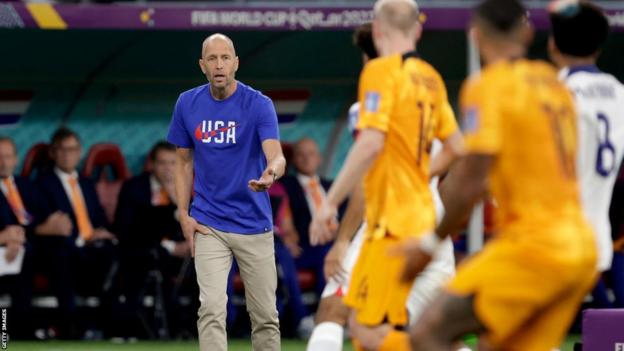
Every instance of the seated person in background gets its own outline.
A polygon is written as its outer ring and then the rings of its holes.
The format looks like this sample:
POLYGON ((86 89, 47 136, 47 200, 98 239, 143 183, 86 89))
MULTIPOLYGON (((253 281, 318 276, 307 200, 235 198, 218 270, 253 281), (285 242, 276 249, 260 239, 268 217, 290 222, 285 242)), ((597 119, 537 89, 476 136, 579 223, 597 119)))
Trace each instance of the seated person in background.
POLYGON ((31 308, 32 286, 32 248, 28 243, 34 234, 43 235, 55 232, 71 231, 71 222, 68 216, 60 213, 53 213, 47 217, 47 210, 39 200, 39 195, 33 183, 29 179, 13 175, 18 162, 16 147, 12 139, 5 137, 0 137, 0 246, 5 247, 5 262, 10 263, 17 259, 20 251, 24 250, 24 256, 19 274, 0 276, 1 293, 9 293, 11 297, 11 311, 9 311, 9 332, 10 338, 28 338, 33 336, 31 308))
MULTIPOLYGON (((77 169, 82 149, 78 135, 70 129, 60 127, 51 138, 51 153, 54 163, 54 169, 50 172, 41 174, 38 179, 39 188, 42 193, 42 199, 51 211, 67 215, 71 220, 71 230, 65 227, 58 232, 34 236, 36 270, 42 271, 48 277, 59 304, 59 313, 58 326, 61 337, 77 337, 74 322, 76 292, 86 296, 94 296, 100 299, 100 311, 107 311, 107 305, 110 301, 109 290, 113 264, 115 257, 115 236, 106 228, 108 224, 102 207, 100 203, 92 180, 79 176, 77 169)), ((87 328, 93 329, 94 320, 87 323, 87 328)), ((101 317, 96 321, 105 324, 101 317)))
MULTIPOLYGON (((185 259, 190 258, 190 248, 180 231, 173 180, 176 157, 176 148, 163 140, 154 145, 148 156, 152 165, 152 171, 133 177, 125 182, 120 192, 115 218, 115 228, 120 241, 122 290, 127 299, 123 313, 126 317, 121 319, 129 324, 125 326, 120 325, 118 336, 131 337, 141 336, 141 325, 138 317, 141 310, 142 293, 148 281, 148 272, 156 270, 163 276, 163 290, 167 315, 172 334, 181 323, 177 318, 178 306, 173 293, 182 282, 175 281, 181 270, 185 259)), ((195 288, 194 279, 187 280, 191 285, 195 288)))
POLYGON ((311 138, 303 138, 294 145, 294 157, 293 161, 296 172, 295 176, 285 176, 280 181, 286 189, 290 202, 290 206, 296 231, 299 235, 298 242, 300 253, 293 249, 296 242, 291 238, 287 239, 291 242, 286 242, 291 252, 295 254, 297 269, 309 269, 314 271, 316 279, 316 292, 320 295, 325 285, 325 280, 323 271, 324 259, 331 246, 331 243, 319 246, 311 246, 308 233, 312 216, 322 203, 326 196, 326 192, 331 185, 330 181, 322 178, 317 174, 321 163, 321 156, 317 144, 311 138))
POLYGON ((296 327, 297 336, 304 339, 308 337, 314 325, 313 319, 305 305, 303 304, 296 266, 295 262, 293 258, 300 255, 301 249, 298 245, 298 235, 294 226, 288 195, 284 187, 281 183, 275 183, 268 191, 271 201, 273 211, 274 231, 276 236, 275 241, 275 248, 276 262, 278 269, 278 309, 282 323, 282 330, 286 324, 291 325, 296 327), (292 318, 292 323, 284 323, 285 311, 290 312, 287 316, 292 318))
MULTIPOLYGON (((30 302, 31 304, 32 282, 32 275, 27 273, 23 266, 18 274, 8 274, 4 275, 0 274, 0 295, 9 293, 11 300, 10 308, 7 314, 8 324, 8 333, 10 338, 27 338, 31 336, 31 328, 27 324, 31 316, 30 302)), ((19 254, 26 249, 26 237, 24 228, 20 225, 8 225, 0 220, 0 254, 4 257, 0 257, 0 269, 2 265, 15 264, 19 258, 19 254)))

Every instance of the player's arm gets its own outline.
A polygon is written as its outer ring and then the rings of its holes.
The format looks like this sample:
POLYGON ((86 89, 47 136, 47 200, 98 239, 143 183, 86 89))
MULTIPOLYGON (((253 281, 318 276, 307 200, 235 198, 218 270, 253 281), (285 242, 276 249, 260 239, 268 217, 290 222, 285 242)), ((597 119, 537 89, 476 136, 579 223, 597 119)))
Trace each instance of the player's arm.
POLYGON ((351 241, 363 221, 365 209, 365 204, 363 184, 361 182, 356 185, 351 193, 347 207, 341 221, 336 239, 336 241, 343 241, 347 242, 351 241))
POLYGON ((449 235, 460 229, 470 213, 474 205, 486 193, 488 173, 501 149, 502 137, 500 122, 500 85, 487 83, 481 81, 468 82, 462 91, 461 97, 464 129, 464 143, 466 156, 461 157, 451 169, 440 190, 442 201, 445 205, 445 213, 435 232, 425 234, 418 240, 411 241, 402 250, 407 259, 402 279, 412 281, 418 273, 422 271, 431 260, 443 240, 449 235))
POLYGON ((444 141, 441 151, 435 156, 430 165, 430 177, 432 178, 441 175, 447 171, 453 161, 462 154, 463 149, 463 145, 461 132, 457 131, 444 141))
MULTIPOLYGON (((335 219, 338 205, 348 197, 356 185, 361 183, 364 175, 369 169, 375 161, 383 149, 385 141, 385 133, 380 130, 372 128, 366 128, 361 131, 346 160, 343 167, 328 192, 326 200, 321 208, 320 213, 317 219, 323 221, 327 219, 335 219)), ((329 241, 333 236, 331 232, 335 224, 329 226, 313 221, 311 225, 311 243, 315 246, 318 242, 325 241, 329 241), (317 237, 315 241, 312 241, 313 237, 317 237)))
POLYGON ((271 187, 274 181, 282 177, 285 171, 285 167, 286 163, 279 140, 275 139, 267 139, 262 142, 263 151, 267 161, 267 166, 260 178, 257 180, 249 180, 249 187, 254 191, 258 192, 265 191, 271 187))
POLYGON ((429 233, 418 240, 411 241, 402 249, 408 256, 402 278, 406 281, 412 281, 430 262, 441 242, 449 235, 461 229, 469 216, 473 207, 486 194, 487 184, 487 175, 494 159, 493 155, 471 154, 461 158, 457 162, 450 170, 440 189, 440 195, 445 206, 445 213, 440 223, 433 233, 429 233))
POLYGON ((340 224, 336 240, 325 258, 324 271, 325 277, 328 279, 337 275, 342 276, 345 272, 342 263, 351 242, 363 220, 365 208, 364 191, 361 183, 356 185, 352 192, 344 215, 340 224))
MULTIPOLYGON (((361 224, 364 217, 364 211, 365 205, 363 185, 360 183, 356 184, 350 194, 348 204, 339 226, 337 235, 335 238, 337 242, 350 242, 361 224)), ((334 239, 334 236, 318 238, 314 235, 311 235, 311 241, 316 243, 322 245, 334 239)))
POLYGON ((360 184, 364 175, 376 160, 384 146, 387 132, 389 128, 390 118, 394 105, 395 85, 392 75, 387 72, 394 67, 382 61, 371 61, 365 67, 360 78, 359 91, 360 114, 357 128, 360 132, 356 141, 352 147, 342 168, 328 193, 326 200, 320 210, 314 216, 309 232, 321 240, 330 240, 337 226, 336 219, 337 207, 352 191, 356 184, 360 184))
POLYGON ((448 100, 448 96, 445 84, 439 75, 436 75, 439 86, 438 95, 438 107, 435 111, 435 117, 438 122, 435 133, 435 137, 443 143, 442 149, 432 161, 430 165, 430 175, 432 178, 441 175, 446 172, 453 161, 463 153, 463 138, 458 126, 453 110, 448 100))
POLYGON ((451 169, 447 177, 440 187, 440 195, 442 200, 445 205, 445 214, 442 219, 435 232, 439 240, 445 239, 447 235, 455 233, 462 228, 474 205, 482 199, 486 193, 487 189, 487 175, 494 161, 494 156, 482 154, 470 154, 458 160, 457 164, 451 169))

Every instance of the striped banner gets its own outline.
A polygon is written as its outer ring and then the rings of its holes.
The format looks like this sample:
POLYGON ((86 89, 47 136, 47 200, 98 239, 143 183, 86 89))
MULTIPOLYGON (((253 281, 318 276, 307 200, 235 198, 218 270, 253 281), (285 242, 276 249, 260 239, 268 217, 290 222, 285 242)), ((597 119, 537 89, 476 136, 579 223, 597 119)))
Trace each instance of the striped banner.
POLYGON ((22 117, 27 111, 32 99, 32 92, 26 91, 6 91, 0 90, 0 127, 7 127, 17 125, 22 117))
POLYGON ((297 116, 303 112, 308 102, 310 95, 309 91, 305 90, 285 90, 283 91, 267 91, 265 94, 272 99, 278 116, 278 120, 280 124, 294 123, 297 117, 297 116))

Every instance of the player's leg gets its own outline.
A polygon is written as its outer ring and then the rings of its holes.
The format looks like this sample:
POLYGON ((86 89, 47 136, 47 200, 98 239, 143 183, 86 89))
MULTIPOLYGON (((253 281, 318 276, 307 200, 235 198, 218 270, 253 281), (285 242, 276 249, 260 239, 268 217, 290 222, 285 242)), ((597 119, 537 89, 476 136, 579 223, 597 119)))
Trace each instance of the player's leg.
POLYGON ((348 287, 354 266, 360 253, 362 245, 364 241, 364 235, 366 227, 362 225, 350 243, 342 263, 343 268, 345 272, 343 281, 333 278, 329 278, 321 296, 321 300, 315 318, 316 325, 308 343, 307 351, 338 351, 342 350, 344 335, 344 327, 347 323, 350 310, 343 302, 343 297, 347 292, 348 287))
POLYGON ((226 324, 226 310, 227 298, 226 289, 228 276, 232 263, 232 253, 224 237, 213 229, 210 234, 206 235, 195 233, 195 265, 200 292, 200 300, 199 317, 197 322, 199 334, 200 351, 227 351, 226 324))
POLYGON ((437 351, 452 351, 457 349, 457 343, 464 334, 471 333, 480 333, 486 330, 481 322, 480 322, 474 311, 472 297, 465 297, 455 296, 448 293, 442 293, 439 297, 434 300, 421 316, 410 331, 412 350, 416 351, 420 350, 437 351))
MULTIPOLYGON (((423 273, 418 276, 413 285, 406 305, 409 315, 410 325, 414 325, 416 321, 420 318, 423 312, 441 293, 444 285, 454 276, 455 272, 452 247, 449 242, 448 247, 444 248, 447 252, 442 253, 445 255, 439 255, 427 268, 423 273)), ((453 349, 460 351, 470 351, 470 349, 465 347, 463 343, 458 342, 453 349)))
POLYGON ((400 275, 405 263, 403 258, 388 255, 390 248, 399 244, 401 239, 389 235, 381 239, 370 240, 364 243, 359 260, 354 269, 352 280, 345 302, 356 311, 354 317, 349 323, 354 337, 356 349, 360 347, 364 350, 396 350, 394 351, 409 350, 409 335, 403 331, 408 323, 408 314, 406 310, 407 299, 412 286, 411 282, 401 282, 400 275))
POLYGON ((316 318, 316 325, 308 342, 307 351, 338 351, 342 350, 344 334, 344 327, 347 321, 349 313, 349 309, 342 301, 342 297, 335 294, 322 298, 317 311, 316 318))
POLYGON ((246 288, 245 293, 246 302, 252 326, 252 346, 254 351, 280 351, 280 335, 278 315, 276 303, 277 274, 276 270, 273 233, 269 232, 264 234, 244 235, 228 233, 228 238, 240 270, 241 277, 246 288))
POLYGON ((577 284, 567 287, 545 307, 521 329, 515 334, 509 338, 508 346, 506 349, 515 351, 528 350, 552 350, 560 346, 561 341, 565 338, 565 335, 576 314, 583 299, 591 290, 595 283, 597 275, 591 266, 586 269, 579 269, 575 270, 580 278, 577 284))

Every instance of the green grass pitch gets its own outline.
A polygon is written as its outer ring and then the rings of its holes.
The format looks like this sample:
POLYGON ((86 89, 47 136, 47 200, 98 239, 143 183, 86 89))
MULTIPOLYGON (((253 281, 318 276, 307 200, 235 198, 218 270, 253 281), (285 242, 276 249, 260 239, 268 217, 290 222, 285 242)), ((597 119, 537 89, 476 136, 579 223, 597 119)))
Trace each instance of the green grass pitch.
MULTIPOLYGON (((7 350, 16 351, 104 351, 122 351, 126 350, 139 351, 187 351, 198 350, 198 346, 196 342, 186 341, 159 342, 148 341, 144 341, 128 344, 114 344, 110 342, 101 341, 97 342, 63 341, 37 342, 9 342, 7 350)), ((305 350, 305 342, 297 340, 282 340, 282 351, 301 351, 305 350)), ((230 340, 229 345, 229 351, 247 351, 251 350, 251 344, 249 340, 230 340)), ((565 342, 560 351, 572 351, 574 342, 578 341, 581 338, 577 336, 570 336, 565 342)), ((346 351, 353 351, 352 347, 349 343, 343 350, 346 351)), ((469 346, 474 345, 474 340, 468 341, 469 346)))

